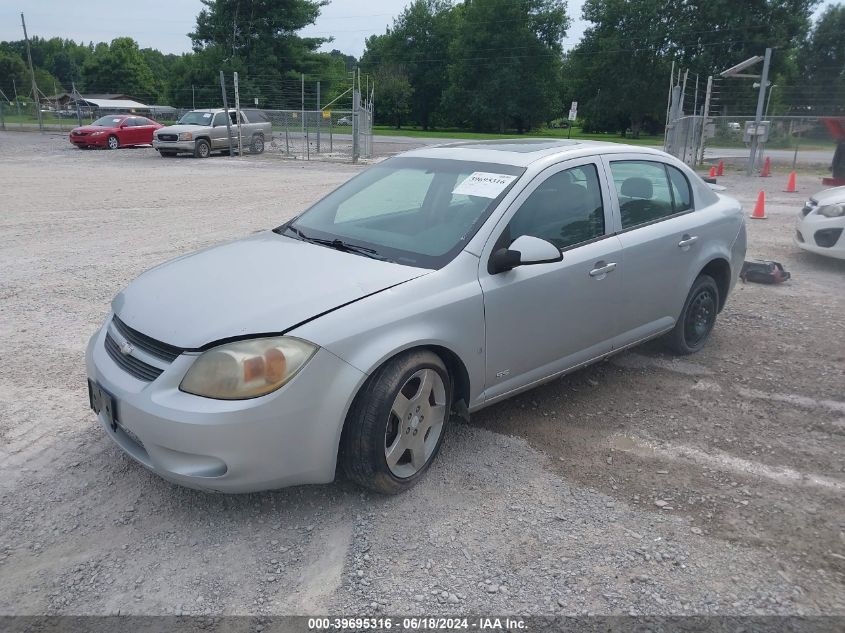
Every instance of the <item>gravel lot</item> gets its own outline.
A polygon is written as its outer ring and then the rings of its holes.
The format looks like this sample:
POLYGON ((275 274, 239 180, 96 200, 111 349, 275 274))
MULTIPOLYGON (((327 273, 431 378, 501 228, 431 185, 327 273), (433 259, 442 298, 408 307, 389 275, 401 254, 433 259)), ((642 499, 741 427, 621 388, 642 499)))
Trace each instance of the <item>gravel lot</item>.
POLYGON ((167 484, 124 456, 101 431, 88 407, 83 357, 86 341, 104 319, 112 296, 135 276, 156 263, 216 242, 276 225, 360 170, 351 165, 286 162, 263 157, 161 160, 152 149, 79 152, 60 136, 0 132, 0 496, 0 614, 421 614, 490 613, 541 614, 845 614, 845 346, 841 335, 845 306, 845 263, 801 253, 791 242, 796 213, 821 174, 799 175, 800 194, 784 194, 785 176, 749 180, 737 174, 720 180, 749 210, 761 186, 769 195, 769 220, 749 222, 749 256, 780 260, 794 276, 783 286, 738 285, 706 350, 678 361, 652 343, 475 414, 470 425, 453 425, 440 458, 420 486, 397 498, 374 497, 345 482, 242 496, 209 495, 167 484))

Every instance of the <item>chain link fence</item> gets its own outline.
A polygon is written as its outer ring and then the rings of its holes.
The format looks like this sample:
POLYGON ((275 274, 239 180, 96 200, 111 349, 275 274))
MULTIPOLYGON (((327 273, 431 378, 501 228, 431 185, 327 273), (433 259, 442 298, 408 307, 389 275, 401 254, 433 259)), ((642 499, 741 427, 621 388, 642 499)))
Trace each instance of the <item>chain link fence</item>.
MULTIPOLYGON (((788 116, 773 116, 764 119, 761 124, 759 149, 752 170, 760 171, 767 157, 772 165, 792 168, 805 167, 833 169, 837 174, 842 167, 838 165, 845 150, 845 139, 836 137, 829 121, 836 118, 788 116)), ((723 160, 734 165, 746 167, 750 158, 752 137, 755 130, 753 116, 724 116, 684 116, 670 122, 667 128, 664 150, 691 166, 696 166, 715 160, 723 160)))
MULTIPOLYGON (((271 157, 306 160, 329 160, 352 162, 373 158, 373 105, 372 94, 363 100, 356 90, 350 108, 313 110, 241 108, 251 113, 256 112, 272 125, 272 137, 265 140, 265 154, 271 157)), ((111 113, 91 108, 42 110, 42 124, 40 128, 33 103, 19 113, 0 101, 0 130, 41 131, 68 133, 77 126, 90 124, 99 117, 111 113)), ((120 113, 149 117, 165 125, 173 125, 191 109, 163 108, 120 113)))

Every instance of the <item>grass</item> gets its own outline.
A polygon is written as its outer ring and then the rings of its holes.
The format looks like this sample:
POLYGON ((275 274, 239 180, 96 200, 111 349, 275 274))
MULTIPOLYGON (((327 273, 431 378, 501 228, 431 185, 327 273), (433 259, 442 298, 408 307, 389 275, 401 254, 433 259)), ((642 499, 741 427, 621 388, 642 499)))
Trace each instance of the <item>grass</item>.
MULTIPOLYGON (((400 129, 389 126, 374 126, 374 134, 380 136, 402 136, 420 138, 431 138, 481 140, 536 138, 570 138, 569 130, 556 128, 551 129, 547 128, 520 135, 509 133, 502 134, 473 132, 457 129, 431 130, 426 131, 416 127, 404 127, 400 129)), ((571 135, 572 140, 591 140, 615 142, 638 145, 663 146, 663 137, 658 135, 652 136, 641 135, 639 139, 629 138, 623 138, 615 134, 605 134, 597 133, 593 134, 583 133, 579 127, 573 127, 571 135)))

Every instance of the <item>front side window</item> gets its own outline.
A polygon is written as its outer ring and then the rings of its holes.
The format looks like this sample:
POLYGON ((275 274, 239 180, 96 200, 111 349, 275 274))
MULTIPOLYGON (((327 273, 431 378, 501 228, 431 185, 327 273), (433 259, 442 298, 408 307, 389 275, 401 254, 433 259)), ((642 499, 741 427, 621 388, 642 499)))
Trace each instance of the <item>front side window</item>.
POLYGON ((495 206, 524 172, 524 168, 499 164, 427 158, 394 158, 372 167, 335 190, 291 222, 278 228, 276 232, 307 241, 319 241, 340 249, 352 246, 355 252, 404 264, 429 268, 440 268, 457 255, 481 226, 495 206))
POLYGON ((213 126, 215 127, 222 126, 226 126, 226 115, 223 111, 214 115, 213 126))
POLYGON ((657 221, 692 208, 691 193, 686 177, 677 169, 659 162, 645 161, 612 161, 610 164, 614 182, 619 199, 622 230, 657 221))
POLYGON ((605 232, 604 209, 597 169, 594 164, 587 164, 552 174, 536 188, 523 203, 508 225, 509 243, 524 234, 544 239, 562 249, 603 236, 605 232))

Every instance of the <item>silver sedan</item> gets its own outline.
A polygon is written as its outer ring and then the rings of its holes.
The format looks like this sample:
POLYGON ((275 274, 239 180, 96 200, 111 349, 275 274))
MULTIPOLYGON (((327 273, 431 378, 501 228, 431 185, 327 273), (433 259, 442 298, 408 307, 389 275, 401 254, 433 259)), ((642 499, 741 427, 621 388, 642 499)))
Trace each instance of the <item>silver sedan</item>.
POLYGON ((179 258, 144 273, 114 298, 110 316, 88 344, 87 361, 89 400, 105 432, 130 456, 157 474, 180 484, 214 491, 241 492, 331 481, 339 468, 361 485, 383 493, 397 493, 413 485, 432 463, 453 420, 659 335, 679 354, 695 353, 705 344, 734 284, 745 255, 746 235, 740 204, 712 190, 687 166, 659 151, 616 144, 552 140, 463 143, 412 151, 365 170, 292 220, 274 229, 179 258))

